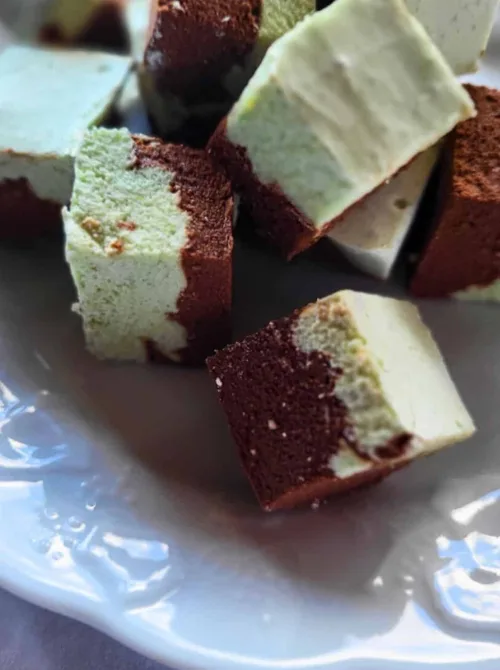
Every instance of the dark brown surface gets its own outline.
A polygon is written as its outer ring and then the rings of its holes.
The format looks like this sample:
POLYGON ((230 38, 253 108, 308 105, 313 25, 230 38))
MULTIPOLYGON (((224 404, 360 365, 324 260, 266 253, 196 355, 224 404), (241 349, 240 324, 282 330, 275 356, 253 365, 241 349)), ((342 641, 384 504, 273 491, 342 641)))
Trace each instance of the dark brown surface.
POLYGON ((157 0, 157 8, 151 23, 151 37, 146 50, 144 63, 147 70, 154 78, 158 92, 166 90, 180 98, 186 105, 229 100, 229 94, 223 83, 224 78, 234 65, 242 64, 253 49, 258 35, 262 0, 182 0, 181 8, 175 0, 157 0))
MULTIPOLYGON (((217 112, 211 113, 202 113, 192 107, 186 110, 186 115, 179 124, 169 130, 162 129, 154 115, 150 111, 148 114, 148 120, 153 133, 159 137, 167 137, 169 142, 184 144, 197 148, 204 148, 212 135, 220 123, 221 117, 228 111, 227 107, 223 109, 219 115, 217 112)), ((146 105, 147 107, 147 98, 143 98, 146 105)))
POLYGON ((414 295, 424 297, 436 297, 445 296, 474 285, 487 286, 500 277, 500 92, 482 87, 466 86, 478 109, 478 116, 459 125, 449 139, 444 156, 438 205, 435 225, 411 283, 411 290, 414 295))
MULTIPOLYGON (((199 364, 217 348, 223 346, 229 341, 232 288, 232 260, 233 240, 232 236, 233 200, 230 184, 222 174, 215 171, 205 151, 171 144, 165 144, 153 138, 135 137, 135 169, 151 166, 160 167, 175 174, 169 188, 180 196, 180 207, 189 215, 188 240, 182 255, 182 265, 188 285, 179 298, 177 313, 165 316, 177 321, 186 328, 188 335, 188 347, 179 353, 183 362, 191 364, 199 364)), ((155 349, 150 342, 147 350, 151 352, 155 349)))
POLYGON ((45 25, 42 29, 40 35, 40 41, 49 44, 82 46, 99 48, 120 53, 128 53, 130 49, 130 41, 124 15, 124 0, 104 0, 98 7, 85 27, 74 39, 69 41, 65 38, 64 33, 58 25, 54 24, 45 25))
POLYGON ((61 204, 53 201, 40 199, 33 191, 28 181, 24 177, 13 180, 6 180, 0 183, 0 240, 22 241, 39 237, 59 231, 62 227, 61 204))
MULTIPOLYGON (((298 313, 291 317, 273 322, 257 333, 221 351, 206 362, 213 377, 245 470, 260 503, 268 511, 292 507, 382 479, 393 471, 396 466, 383 463, 364 473, 345 479, 338 479, 329 466, 329 461, 343 442, 359 453, 345 405, 334 395, 335 383, 342 371, 332 366, 328 358, 320 352, 304 353, 295 347, 292 337, 292 328, 298 313)), ((410 436, 402 436, 379 451, 380 458, 402 454, 410 436)))

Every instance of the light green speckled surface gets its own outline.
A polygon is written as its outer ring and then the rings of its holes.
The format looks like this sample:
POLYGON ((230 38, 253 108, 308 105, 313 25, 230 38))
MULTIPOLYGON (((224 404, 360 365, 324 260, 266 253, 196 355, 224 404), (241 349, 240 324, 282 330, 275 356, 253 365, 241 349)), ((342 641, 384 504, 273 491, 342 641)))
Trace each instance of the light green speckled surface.
POLYGON ((170 192, 169 185, 173 175, 159 168, 131 169, 131 160, 134 144, 127 130, 93 129, 86 134, 76 162, 76 180, 69 212, 65 209, 66 255, 77 289, 79 302, 77 309, 83 320, 87 346, 97 357, 143 361, 145 357, 144 339, 153 340, 164 355, 176 359, 178 350, 186 346, 186 332, 178 323, 168 318, 168 314, 176 312, 178 300, 187 283, 181 264, 181 251, 187 240, 188 215, 178 208, 179 194, 170 192))

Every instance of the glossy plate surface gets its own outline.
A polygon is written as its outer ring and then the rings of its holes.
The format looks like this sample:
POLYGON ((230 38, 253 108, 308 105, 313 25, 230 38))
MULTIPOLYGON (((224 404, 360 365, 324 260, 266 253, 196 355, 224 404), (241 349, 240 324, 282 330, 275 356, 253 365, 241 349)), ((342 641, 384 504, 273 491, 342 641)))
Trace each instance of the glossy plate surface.
MULTIPOLYGON (((241 471, 211 381, 203 371, 101 364, 85 353, 78 321, 69 311, 74 295, 60 249, 44 247, 34 250, 0 250, 0 584, 29 600, 89 623, 143 653, 177 668, 232 670, 287 668, 409 670, 418 666, 499 670, 500 654, 500 307, 447 302, 423 304, 423 312, 444 352, 461 391, 480 429, 474 440, 416 464, 377 487, 312 510, 266 516, 258 510, 241 471)), ((288 266, 268 252, 238 248, 235 260, 235 323, 238 336, 319 297, 344 287, 402 295, 400 289, 372 281, 345 269, 339 273, 306 257, 288 266)), ((500 24, 477 80, 500 87, 500 24)))

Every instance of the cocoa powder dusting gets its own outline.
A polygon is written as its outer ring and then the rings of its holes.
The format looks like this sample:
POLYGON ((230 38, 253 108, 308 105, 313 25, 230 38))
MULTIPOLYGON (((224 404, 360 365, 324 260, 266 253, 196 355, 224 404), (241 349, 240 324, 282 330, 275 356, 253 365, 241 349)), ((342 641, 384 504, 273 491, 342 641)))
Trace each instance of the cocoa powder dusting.
POLYGON ((466 87, 476 106, 479 115, 460 124, 450 136, 445 147, 440 182, 440 189, 433 230, 410 285, 413 294, 420 297, 441 297, 475 286, 488 286, 500 278, 500 92, 485 87, 468 85, 466 87))
POLYGON ((341 446, 350 448, 368 461, 367 455, 360 449, 344 403, 334 395, 335 383, 343 371, 332 366, 329 358, 320 352, 304 353, 296 347, 293 340, 293 328, 300 311, 290 317, 271 323, 259 332, 219 352, 206 362, 214 379, 247 475, 263 508, 269 510, 291 507, 380 479, 399 467, 383 459, 404 455, 407 436, 400 436, 387 445, 381 445, 380 458, 369 471, 344 479, 338 478, 330 466, 330 460, 341 446))
POLYGON ((165 90, 181 98, 185 104, 192 104, 225 101, 228 97, 228 92, 223 83, 224 78, 235 65, 242 65, 255 46, 259 31, 262 0, 175 0, 159 0, 155 16, 152 21, 152 30, 144 61, 146 67, 153 76, 159 91, 165 90))

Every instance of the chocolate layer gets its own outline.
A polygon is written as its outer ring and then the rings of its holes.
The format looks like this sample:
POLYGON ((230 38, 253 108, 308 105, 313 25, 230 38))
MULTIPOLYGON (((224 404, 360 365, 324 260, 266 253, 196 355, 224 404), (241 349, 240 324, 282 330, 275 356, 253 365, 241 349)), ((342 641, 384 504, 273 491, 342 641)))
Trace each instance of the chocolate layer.
MULTIPOLYGON (((226 345, 230 336, 230 317, 232 290, 232 223, 234 206, 230 184, 221 173, 217 172, 204 151, 171 144, 164 144, 157 140, 134 135, 135 149, 135 168, 159 167, 175 174, 169 186, 171 191, 179 194, 179 207, 189 215, 188 241, 182 252, 181 263, 188 284, 180 296, 175 314, 166 314, 166 318, 175 320, 187 330, 188 344, 179 354, 183 362, 190 364, 199 364, 217 348, 226 345)), ((148 353, 154 352, 154 343, 148 342, 148 353)))
POLYGON ((163 89, 177 96, 187 105, 223 101, 228 98, 228 92, 222 82, 234 65, 242 65, 255 46, 258 35, 262 0, 180 0, 157 0, 156 15, 153 19, 151 37, 145 53, 145 66, 154 77, 159 93, 163 89))
POLYGON ((208 151, 215 163, 228 174, 236 191, 240 193, 259 233, 285 254, 289 259, 313 244, 319 236, 313 225, 290 201, 277 184, 263 184, 254 173, 245 148, 231 144, 226 133, 226 121, 224 120, 213 135, 208 146, 208 151))
MULTIPOLYGON (((293 328, 299 312, 291 317, 273 322, 257 333, 219 352, 206 362, 215 380, 221 402, 226 414, 246 472, 262 507, 268 511, 291 507, 381 479, 391 473, 398 466, 378 462, 368 471, 346 479, 337 478, 330 466, 330 460, 342 446, 347 445, 362 457, 367 457, 358 447, 345 405, 334 395, 335 383, 342 371, 333 367, 326 356, 319 352, 307 354, 297 349, 293 341, 293 328)), ((379 451, 380 459, 403 454, 411 436, 403 435, 379 451)))
POLYGON ((310 247, 326 234, 349 213, 351 209, 360 203, 363 199, 352 205, 340 216, 318 228, 289 200, 278 184, 263 184, 255 174, 245 148, 231 143, 227 136, 226 127, 226 120, 223 120, 210 140, 207 149, 213 160, 230 178, 236 191, 240 194, 253 219, 258 232, 283 253, 289 260, 299 253, 310 247))
POLYGON ((130 53, 130 40, 124 17, 124 11, 123 0, 106 0, 100 3, 89 21, 74 39, 68 40, 58 24, 48 24, 43 27, 40 33, 40 41, 48 44, 82 46, 99 48, 119 53, 130 53))
POLYGON ((0 181, 0 239, 18 241, 36 238, 53 233, 61 229, 62 225, 61 212, 61 204, 50 200, 44 200, 38 197, 31 187, 30 183, 25 178, 0 181))
POLYGON ((445 150, 436 220, 427 246, 423 254, 411 283, 412 294, 424 297, 446 296, 474 285, 487 286, 500 278, 500 136, 500 92, 484 87, 466 86, 476 105, 478 113, 477 117, 460 124, 450 137, 445 150))

